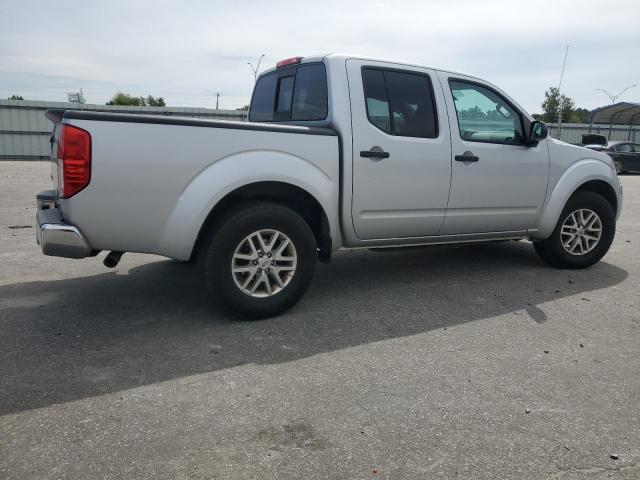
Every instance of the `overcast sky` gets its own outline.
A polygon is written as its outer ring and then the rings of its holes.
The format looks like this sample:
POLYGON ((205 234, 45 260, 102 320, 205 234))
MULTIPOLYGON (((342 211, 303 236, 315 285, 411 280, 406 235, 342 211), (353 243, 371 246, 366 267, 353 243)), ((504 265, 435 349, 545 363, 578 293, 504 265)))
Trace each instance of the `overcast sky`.
MULTIPOLYGON (((30 99, 65 101, 66 93, 83 88, 88 103, 105 103, 116 91, 164 97, 169 106, 215 107, 215 92, 221 93, 221 108, 236 108, 248 102, 254 79, 247 61, 255 62, 260 54, 267 54, 262 65, 269 68, 282 58, 332 52, 361 54, 462 71, 480 76, 500 86, 532 113, 539 112, 545 88, 558 84, 565 46, 570 46, 562 90, 580 106, 591 109, 610 102, 596 87, 616 93, 629 84, 640 83, 640 2, 636 0, 565 1, 561 0, 497 1, 424 0, 420 1, 260 1, 152 0, 66 1, 0 0, 0 99, 15 93, 30 99)), ((620 99, 640 102, 640 87, 631 90, 620 99)))

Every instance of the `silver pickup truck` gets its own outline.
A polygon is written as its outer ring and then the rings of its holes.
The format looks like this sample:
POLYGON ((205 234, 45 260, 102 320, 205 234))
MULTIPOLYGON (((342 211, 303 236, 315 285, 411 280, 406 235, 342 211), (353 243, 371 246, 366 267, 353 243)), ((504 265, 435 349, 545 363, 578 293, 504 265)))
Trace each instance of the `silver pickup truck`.
POLYGON ((328 261, 335 250, 520 239, 529 239, 544 261, 558 268, 585 268, 599 261, 611 246, 622 204, 622 189, 609 156, 549 138, 546 128, 497 87, 479 78, 440 69, 333 53, 325 56, 286 59, 259 76, 253 93, 248 123, 73 111, 48 111, 47 116, 56 124, 52 140, 52 173, 55 189, 38 194, 37 237, 44 254, 81 259, 108 250, 104 265, 115 266, 123 252, 153 253, 183 261, 199 261, 212 296, 241 316, 264 317, 280 313, 300 299, 311 281, 317 260, 328 261))

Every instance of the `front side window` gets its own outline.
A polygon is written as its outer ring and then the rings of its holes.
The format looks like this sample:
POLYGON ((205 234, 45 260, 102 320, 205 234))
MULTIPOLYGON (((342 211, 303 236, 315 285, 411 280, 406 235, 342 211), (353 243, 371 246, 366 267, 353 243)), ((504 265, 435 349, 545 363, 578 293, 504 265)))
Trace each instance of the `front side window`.
POLYGON ((250 121, 264 122, 281 121, 303 121, 322 120, 326 119, 328 112, 328 104, 327 81, 325 66, 321 63, 309 63, 274 71, 259 78, 255 87, 251 104, 249 116, 250 121))
POLYGON ((520 114, 500 95, 489 89, 477 84, 456 80, 450 80, 450 86, 456 110, 460 135, 463 140, 481 142, 511 144, 518 144, 524 141, 523 129, 520 114))
POLYGON ((625 153, 631 153, 633 150, 631 144, 625 143, 617 145, 616 144, 615 151, 625 153))
POLYGON ((438 136, 436 109, 429 77, 422 74, 373 68, 364 68, 362 74, 368 120, 375 126, 381 130, 392 135, 411 137, 434 138, 438 136))

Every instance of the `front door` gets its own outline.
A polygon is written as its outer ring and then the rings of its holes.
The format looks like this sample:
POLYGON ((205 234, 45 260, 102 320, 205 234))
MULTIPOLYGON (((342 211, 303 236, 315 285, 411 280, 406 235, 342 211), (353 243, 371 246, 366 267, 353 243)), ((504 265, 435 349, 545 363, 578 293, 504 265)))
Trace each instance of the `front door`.
POLYGON ((463 76, 439 72, 440 78, 446 94, 451 126, 452 156, 452 170, 451 191, 446 215, 441 234, 462 234, 515 231, 519 232, 535 227, 545 199, 550 167, 547 140, 540 141, 536 146, 525 146, 525 124, 522 112, 499 91, 491 86, 463 76))
POLYGON ((352 217, 356 234, 360 239, 376 239, 418 237, 436 235, 442 226, 448 198, 451 170, 451 149, 448 123, 443 94, 435 71, 417 67, 395 68, 394 64, 356 60, 347 60, 352 117, 353 147, 352 217))

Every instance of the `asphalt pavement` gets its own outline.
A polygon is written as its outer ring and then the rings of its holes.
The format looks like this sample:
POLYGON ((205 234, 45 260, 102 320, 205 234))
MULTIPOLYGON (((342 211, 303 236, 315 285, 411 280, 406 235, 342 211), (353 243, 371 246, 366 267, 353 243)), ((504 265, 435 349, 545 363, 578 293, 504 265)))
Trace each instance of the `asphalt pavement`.
POLYGON ((624 175, 625 204, 612 249, 598 265, 583 271, 555 270, 543 264, 527 241, 467 246, 446 246, 384 252, 339 252, 330 265, 320 264, 308 294, 294 309, 275 319, 240 323, 216 308, 209 300, 194 266, 150 255, 126 254, 115 270, 106 269, 99 258, 71 260, 43 256, 35 242, 35 193, 50 187, 48 162, 0 162, 0 479, 291 479, 543 479, 640 479, 640 176, 624 175))

